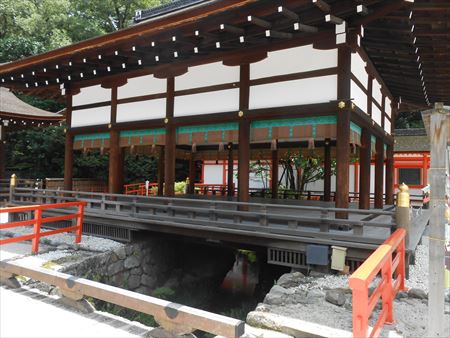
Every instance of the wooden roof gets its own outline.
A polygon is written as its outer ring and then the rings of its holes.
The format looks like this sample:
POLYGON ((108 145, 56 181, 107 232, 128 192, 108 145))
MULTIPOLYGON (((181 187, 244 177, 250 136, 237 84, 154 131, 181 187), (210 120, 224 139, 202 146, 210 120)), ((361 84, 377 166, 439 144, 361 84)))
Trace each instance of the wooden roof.
POLYGON ((128 28, 42 54, 0 66, 0 84, 35 95, 59 98, 62 83, 67 88, 113 81, 120 73, 129 77, 153 73, 160 77, 175 76, 184 73, 188 66, 221 59, 231 64, 256 61, 264 51, 306 43, 315 43, 323 47, 332 45, 335 40, 335 22, 346 20, 350 32, 355 31, 362 25, 366 28, 363 44, 375 66, 394 96, 411 105, 421 107, 432 101, 450 102, 449 81, 450 74, 448 17, 450 4, 448 0, 418 0, 413 4, 407 0, 284 0, 282 7, 272 1, 254 0, 216 0, 192 1, 192 6, 185 0, 182 7, 164 11, 150 10, 141 12, 141 16, 148 19, 128 28), (294 30, 294 23, 301 23, 299 30, 294 30))
POLYGON ((10 90, 6 88, 0 87, 0 117, 5 118, 12 118, 26 120, 48 121, 51 120, 61 120, 64 118, 62 114, 52 113, 35 107, 30 105, 16 97, 10 90))
POLYGON ((400 8, 387 14, 366 26, 363 44, 375 66, 394 96, 398 97, 412 109, 423 107, 438 102, 450 103, 450 0, 416 0, 410 8, 400 8))

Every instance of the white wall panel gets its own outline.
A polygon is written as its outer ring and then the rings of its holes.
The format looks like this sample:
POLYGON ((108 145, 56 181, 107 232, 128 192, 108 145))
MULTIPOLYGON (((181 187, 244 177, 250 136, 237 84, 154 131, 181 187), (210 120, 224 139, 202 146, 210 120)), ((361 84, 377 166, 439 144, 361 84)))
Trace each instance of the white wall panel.
POLYGON ((167 79, 158 79, 150 75, 128 79, 127 84, 118 88, 118 99, 133 97, 152 94, 165 93, 167 88, 167 79))
POLYGON ((204 183, 207 184, 222 184, 223 182, 223 165, 219 164, 220 165, 208 164, 204 166, 204 183))
POLYGON ((77 106, 82 105, 94 103, 107 101, 111 101, 111 89, 107 89, 103 88, 99 85, 91 86, 92 87, 81 88, 79 94, 73 96, 73 106, 77 106))
POLYGON ((111 110, 111 106, 103 106, 105 107, 89 108, 91 109, 74 110, 72 113, 72 120, 71 127, 93 126, 97 125, 106 124, 110 123, 111 110))
POLYGON ((372 96, 381 106, 382 102, 382 99, 381 86, 379 82, 375 79, 374 78, 372 92, 372 96))
POLYGON ((381 126, 381 121, 382 117, 380 109, 373 103, 372 104, 372 120, 376 122, 377 124, 381 126))
POLYGON ((364 88, 368 89, 367 88, 368 79, 368 75, 365 68, 366 67, 366 63, 361 57, 358 53, 352 53, 351 56, 351 71, 354 76, 363 84, 364 88))
POLYGON ((384 123, 384 127, 385 131, 389 134, 391 133, 391 122, 386 118, 385 117, 384 123))
POLYGON ((351 98, 353 98, 353 103, 360 108, 363 112, 367 113, 367 96, 361 88, 352 80, 351 81, 351 98))
POLYGON ((158 99, 146 101, 132 102, 134 103, 119 104, 117 108, 117 122, 122 122, 135 121, 155 119, 161 118, 165 118, 166 114, 166 98, 162 99, 158 99))
POLYGON ((193 88, 203 87, 220 84, 238 82, 240 78, 240 67, 231 67, 223 65, 221 62, 216 62, 208 64, 192 67, 189 68, 187 73, 175 78, 175 90, 181 90, 193 88))
POLYGON ((310 45, 287 49, 268 53, 268 58, 250 65, 250 78, 255 79, 285 74, 295 73, 333 67, 337 67, 337 49, 329 50, 321 50, 315 49, 310 45))
POLYGON ((237 111, 239 110, 239 89, 231 89, 227 90, 217 91, 189 95, 177 96, 175 98, 175 104, 174 115, 175 117, 192 115, 197 115, 222 112, 237 111))
POLYGON ((337 76, 334 75, 320 77, 289 81, 253 86, 250 89, 250 109, 254 109, 294 105, 307 104, 326 102, 337 99, 337 76))
POLYGON ((385 109, 386 113, 390 118, 391 116, 392 110, 391 105, 391 101, 386 95, 385 100, 385 109))

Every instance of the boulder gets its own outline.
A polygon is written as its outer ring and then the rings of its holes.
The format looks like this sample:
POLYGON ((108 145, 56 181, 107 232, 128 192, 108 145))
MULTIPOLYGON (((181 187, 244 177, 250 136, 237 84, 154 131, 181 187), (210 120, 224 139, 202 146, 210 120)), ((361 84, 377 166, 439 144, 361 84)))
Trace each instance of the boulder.
POLYGON ((136 275, 131 275, 128 279, 127 287, 129 290, 133 290, 139 287, 141 283, 141 277, 136 275))
POLYGON ((140 265, 140 261, 139 260, 136 256, 132 255, 133 256, 129 256, 124 262, 124 266, 127 270, 128 269, 134 268, 140 265))
POLYGON ((343 291, 339 290, 328 290, 325 295, 325 300, 330 303, 339 306, 343 306, 345 303, 346 299, 345 294, 343 291))
POLYGON ((282 287, 287 288, 295 287, 299 285, 301 280, 306 276, 300 272, 295 272, 293 273, 288 273, 284 274, 278 279, 277 284, 278 285, 282 287))
POLYGON ((121 246, 121 247, 115 250, 115 254, 119 257, 118 258, 122 260, 126 258, 126 251, 125 246, 121 246))
POLYGON ((157 279, 155 277, 144 274, 141 278, 141 284, 151 288, 154 288, 156 285, 157 279))
POLYGON ((124 265, 123 261, 116 261, 118 262, 109 265, 107 271, 108 271, 108 275, 112 276, 124 270, 124 265))
POLYGON ((411 288, 408 292, 408 296, 411 298, 423 299, 427 299, 428 297, 425 291, 422 290, 417 288, 411 288))

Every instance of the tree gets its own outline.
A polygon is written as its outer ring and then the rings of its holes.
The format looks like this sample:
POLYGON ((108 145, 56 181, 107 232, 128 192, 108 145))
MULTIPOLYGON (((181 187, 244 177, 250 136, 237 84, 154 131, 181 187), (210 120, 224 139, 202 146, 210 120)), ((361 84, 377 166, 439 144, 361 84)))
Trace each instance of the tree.
MULTIPOLYGON (((295 152, 288 151, 279 161, 283 168, 283 172, 279 181, 279 185, 285 178, 285 188, 291 190, 301 193, 303 192, 308 184, 324 178, 324 172, 323 161, 321 157, 313 152, 308 155, 304 155, 301 151, 295 152)), ((332 175, 336 175, 336 162, 332 160, 332 175)))

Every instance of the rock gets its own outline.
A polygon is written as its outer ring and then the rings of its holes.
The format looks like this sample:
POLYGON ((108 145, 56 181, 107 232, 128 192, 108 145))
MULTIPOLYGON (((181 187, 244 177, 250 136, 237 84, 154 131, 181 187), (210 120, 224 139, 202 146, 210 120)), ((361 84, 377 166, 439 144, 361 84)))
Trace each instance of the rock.
POLYGON ((135 292, 146 295, 150 295, 151 293, 151 289, 145 286, 141 286, 135 290, 135 292))
POLYGON ((111 264, 117 262, 119 259, 117 255, 113 253, 110 255, 109 262, 111 264))
POLYGON ((126 245, 125 247, 126 255, 129 256, 132 254, 133 250, 133 246, 131 245, 126 245))
POLYGON ((108 270, 108 275, 112 276, 124 270, 124 265, 123 261, 117 261, 117 262, 110 265, 108 267, 107 272, 108 270))
POLYGON ((310 271, 309 275, 310 277, 321 278, 325 277, 326 275, 325 273, 316 271, 310 271))
POLYGON ((257 307, 256 307, 255 311, 266 312, 270 312, 270 307, 266 304, 262 303, 258 303, 257 307))
POLYGON ((411 288, 408 292, 408 296, 411 298, 423 299, 427 299, 428 297, 425 291, 422 290, 417 288, 411 288))
POLYGON ((301 280, 306 276, 300 272, 295 272, 293 273, 288 273, 284 274, 278 279, 277 284, 278 285, 285 288, 289 288, 294 287, 299 285, 301 280))
POLYGON ((397 293, 396 298, 396 299, 400 300, 401 299, 406 298, 408 297, 408 293, 406 292, 401 291, 397 293))
POLYGON ((294 294, 294 292, 293 290, 289 290, 285 288, 278 285, 274 285, 271 289, 269 293, 273 295, 283 296, 284 295, 290 295, 294 294))
POLYGON ((111 280, 114 286, 120 287, 123 286, 126 278, 126 276, 124 272, 120 272, 111 277, 111 280))
POLYGON ((264 303, 270 305, 282 305, 284 302, 283 296, 271 294, 270 293, 266 295, 264 299, 264 303))
POLYGON ((150 276, 145 274, 141 276, 141 284, 147 286, 151 288, 154 288, 156 285, 157 280, 154 276, 150 276))
MULTIPOLYGON (((294 291, 289 289, 286 289, 278 285, 274 285, 266 296, 264 300, 264 303, 271 305, 279 305, 283 304, 288 296, 292 296, 294 293, 294 291)), ((292 301, 292 297, 288 299, 292 301)))
POLYGON ((62 244, 57 246, 57 250, 67 250, 71 248, 69 246, 65 244, 62 244))
POLYGON ((124 262, 124 266, 126 269, 130 269, 136 267, 140 265, 140 261, 139 260, 136 256, 132 255, 133 256, 129 256, 124 262))
POLYGON ((133 290, 139 287, 141 283, 141 277, 136 275, 131 275, 128 279, 127 285, 129 290, 133 290))
POLYGON ((126 258, 126 253, 125 246, 123 246, 121 247, 116 250, 115 249, 115 253, 118 257, 118 258, 122 260, 126 258))
MULTIPOLYGON (((180 285, 179 278, 175 277, 171 277, 165 282, 164 287, 167 287, 174 290, 178 289, 180 285)), ((145 269, 144 270, 145 272, 145 269)))
POLYGON ((139 267, 135 268, 133 268, 130 272, 130 274, 135 275, 141 275, 142 273, 142 269, 139 267))
POLYGON ((345 304, 346 298, 344 292, 339 290, 329 290, 326 292, 325 299, 326 301, 335 305, 341 306, 345 304))

